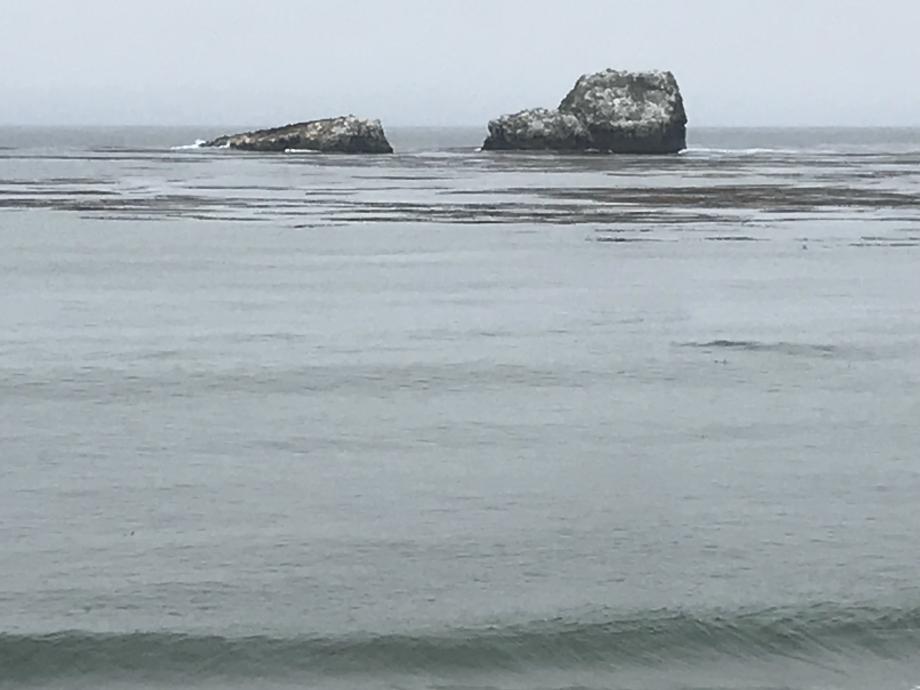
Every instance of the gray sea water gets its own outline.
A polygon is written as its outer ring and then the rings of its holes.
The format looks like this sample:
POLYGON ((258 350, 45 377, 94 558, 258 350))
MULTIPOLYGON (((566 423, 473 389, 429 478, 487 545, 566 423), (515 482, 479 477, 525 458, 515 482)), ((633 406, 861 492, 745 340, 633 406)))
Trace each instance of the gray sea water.
POLYGON ((63 688, 334 688, 470 690, 675 689, 909 690, 920 683, 920 130, 692 130, 688 152, 665 158, 477 153, 480 130, 392 130, 393 156, 264 155, 180 147, 223 129, 0 129, 0 133, 0 686, 63 688))

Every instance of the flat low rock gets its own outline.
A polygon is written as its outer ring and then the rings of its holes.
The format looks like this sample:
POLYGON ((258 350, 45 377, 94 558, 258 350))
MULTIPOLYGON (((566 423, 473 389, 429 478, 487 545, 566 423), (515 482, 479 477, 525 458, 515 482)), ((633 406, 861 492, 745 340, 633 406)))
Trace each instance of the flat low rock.
POLYGON ((594 74, 583 75, 562 101, 557 110, 535 109, 501 117, 489 123, 489 135, 483 144, 483 150, 562 150, 579 151, 592 150, 615 153, 665 154, 678 152, 686 147, 686 115, 680 90, 673 73, 660 71, 633 72, 608 69, 594 74))
POLYGON ((590 143, 587 127, 573 114, 542 108, 535 108, 504 116, 489 122, 489 137, 483 148, 493 150, 574 150, 586 148, 590 143))
POLYGON ((381 121, 358 118, 350 115, 291 124, 282 127, 260 130, 219 137, 202 145, 208 147, 220 147, 254 151, 310 150, 319 152, 365 154, 392 153, 393 149, 387 139, 381 121))

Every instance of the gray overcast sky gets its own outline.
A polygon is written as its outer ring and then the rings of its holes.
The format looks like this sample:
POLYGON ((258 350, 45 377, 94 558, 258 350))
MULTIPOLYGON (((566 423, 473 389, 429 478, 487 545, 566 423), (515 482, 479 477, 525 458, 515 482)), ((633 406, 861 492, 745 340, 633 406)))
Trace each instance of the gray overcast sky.
POLYGON ((681 83, 691 123, 701 125, 920 125, 920 3, 916 0, 751 0, 542 1, 538 0, 260 0, 0 0, 0 124, 271 124, 351 112, 383 119, 386 124, 481 124, 496 115, 534 105, 555 106, 581 73, 607 67, 672 69, 681 83))

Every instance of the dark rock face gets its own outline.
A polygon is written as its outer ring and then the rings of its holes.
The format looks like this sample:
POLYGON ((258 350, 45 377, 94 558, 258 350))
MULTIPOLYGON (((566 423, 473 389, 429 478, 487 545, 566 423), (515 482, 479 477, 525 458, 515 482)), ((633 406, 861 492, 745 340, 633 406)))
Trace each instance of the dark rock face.
POLYGON ((581 76, 556 111, 536 109, 502 117, 489 123, 489 135, 483 145, 483 150, 594 150, 617 153, 676 153, 686 147, 686 114, 677 82, 671 72, 634 72, 606 70, 599 73, 581 76))
POLYGON ((226 147, 244 150, 262 151, 309 150, 320 152, 351 153, 392 153, 393 149, 389 143, 379 120, 367 120, 350 116, 323 119, 287 125, 282 127, 255 131, 220 137, 205 143, 206 147, 226 147))

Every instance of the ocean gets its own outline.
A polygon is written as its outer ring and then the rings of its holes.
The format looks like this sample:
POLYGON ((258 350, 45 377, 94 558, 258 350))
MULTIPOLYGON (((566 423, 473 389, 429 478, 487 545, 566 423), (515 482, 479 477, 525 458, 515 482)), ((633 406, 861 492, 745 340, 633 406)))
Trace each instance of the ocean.
POLYGON ((195 148, 192 143, 235 128, 4 128, 0 138, 0 688, 295 688, 391 690, 912 690, 920 681, 920 129, 691 129, 686 153, 661 157, 481 153, 482 129, 391 128, 392 156, 270 155, 195 148))

